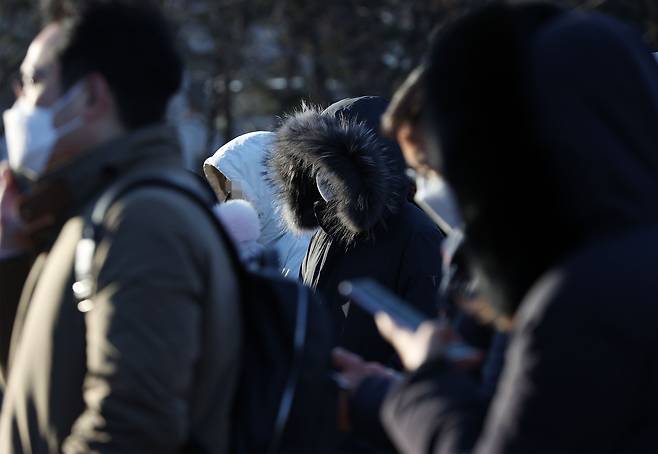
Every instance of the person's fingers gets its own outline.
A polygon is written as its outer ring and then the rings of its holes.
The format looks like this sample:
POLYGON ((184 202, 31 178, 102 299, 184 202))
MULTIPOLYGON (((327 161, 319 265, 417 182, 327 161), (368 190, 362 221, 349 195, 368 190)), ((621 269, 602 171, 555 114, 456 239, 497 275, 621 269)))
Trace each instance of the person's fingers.
POLYGON ((337 347, 332 350, 332 361, 335 367, 341 370, 349 369, 357 366, 363 364, 363 359, 359 356, 340 347, 337 347))
POLYGON ((55 218, 52 214, 48 214, 27 223, 18 220, 21 224, 20 228, 28 235, 34 232, 37 232, 51 226, 55 224, 55 218))
POLYGON ((401 329, 389 315, 383 312, 379 312, 375 314, 375 321, 377 326, 380 333, 386 340, 395 345, 396 338, 398 334, 401 329))
POLYGON ((390 375, 391 370, 383 365, 379 363, 375 362, 365 363, 364 371, 365 369, 365 375, 390 375))
POLYGON ((9 216, 14 202, 15 197, 13 193, 13 185, 14 183, 9 170, 5 164, 0 167, 0 207, 2 210, 2 216, 9 216))
POLYGON ((399 325, 387 314, 382 313, 376 315, 376 323, 383 337, 391 343, 399 355, 406 368, 410 370, 414 370, 420 366, 430 356, 436 354, 441 351, 445 342, 443 338, 449 335, 450 331, 450 327, 444 323, 433 321, 427 321, 421 324, 416 331, 411 331, 399 325))
POLYGON ((385 369, 382 365, 378 363, 370 362, 371 363, 366 363, 364 366, 364 371, 368 374, 384 372, 382 371, 385 369))
POLYGON ((381 334, 394 348, 407 369, 413 369, 416 362, 415 358, 418 354, 418 350, 425 347, 418 344, 418 339, 417 332, 412 331, 399 325, 389 316, 383 313, 378 313, 376 316, 376 323, 381 334))
POLYGON ((3 182, 5 182, 7 186, 13 187, 16 185, 16 181, 10 167, 7 162, 4 162, 0 163, 0 169, 2 177, 3 182))
POLYGON ((435 337, 441 340, 447 336, 447 330, 446 325, 441 324, 441 322, 427 321, 421 324, 416 332, 415 336, 423 342, 427 342, 431 339, 435 337))
POLYGON ((18 194, 16 182, 12 173, 9 167, 6 163, 0 163, 0 194, 2 198, 5 205, 13 204, 18 194))
POLYGON ((349 393, 343 389, 338 392, 337 403, 337 428, 339 432, 347 433, 351 431, 351 425, 349 407, 349 393))

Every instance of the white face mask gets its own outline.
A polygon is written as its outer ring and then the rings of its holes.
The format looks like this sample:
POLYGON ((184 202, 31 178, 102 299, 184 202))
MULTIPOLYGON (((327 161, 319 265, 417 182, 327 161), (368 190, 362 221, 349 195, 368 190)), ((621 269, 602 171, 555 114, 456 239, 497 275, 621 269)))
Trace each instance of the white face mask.
POLYGON ((38 179, 45 171, 55 145, 60 138, 68 134, 82 125, 82 119, 78 117, 74 118, 58 128, 53 125, 55 115, 65 107, 81 89, 83 85, 77 84, 50 107, 30 106, 23 98, 19 98, 10 109, 6 110, 3 114, 9 164, 12 170, 33 180, 38 179))

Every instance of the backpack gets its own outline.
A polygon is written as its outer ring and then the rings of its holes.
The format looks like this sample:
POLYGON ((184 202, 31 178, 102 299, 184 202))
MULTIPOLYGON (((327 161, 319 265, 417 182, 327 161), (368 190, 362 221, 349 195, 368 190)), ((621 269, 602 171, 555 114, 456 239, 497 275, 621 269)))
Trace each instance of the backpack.
MULTIPOLYGON (((330 351, 334 344, 328 316, 320 302, 310 289, 270 272, 247 270, 240 260, 237 250, 212 209, 216 201, 215 196, 206 185, 180 173, 173 173, 141 174, 119 180, 107 189, 95 204, 76 251, 74 293, 81 311, 88 307, 95 283, 91 266, 96 245, 101 240, 103 221, 108 209, 126 193, 141 187, 158 187, 182 194, 206 211, 213 223, 229 255, 238 278, 243 326, 241 369, 233 405, 230 452, 315 452, 331 450, 336 418, 336 388, 331 378, 330 351)), ((204 452, 203 447, 191 440, 182 448, 184 452, 204 452)))

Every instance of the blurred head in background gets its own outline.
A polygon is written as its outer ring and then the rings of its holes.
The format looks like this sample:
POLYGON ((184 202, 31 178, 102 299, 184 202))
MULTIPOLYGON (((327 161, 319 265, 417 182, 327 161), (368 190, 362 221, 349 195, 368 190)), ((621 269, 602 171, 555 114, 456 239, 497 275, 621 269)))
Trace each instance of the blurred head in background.
POLYGON ((423 210, 431 209, 431 217, 437 221, 442 229, 448 233, 453 228, 461 227, 461 219, 452 191, 438 172, 438 153, 428 153, 426 136, 421 123, 422 116, 425 109, 426 99, 424 86, 425 66, 421 65, 412 71, 395 93, 391 102, 382 117, 381 125, 383 133, 391 138, 396 139, 407 163, 413 171, 416 189, 414 199, 423 210))
POLYGON ((15 172, 35 180, 53 168, 63 165, 82 153, 125 133, 163 121, 167 103, 180 84, 182 76, 182 66, 164 17, 149 1, 92 0, 83 2, 65 2, 63 7, 53 8, 53 13, 47 17, 45 27, 33 40, 22 64, 20 81, 16 87, 17 103, 3 114, 10 165, 15 172))
POLYGON ((426 69, 423 64, 412 71, 395 93, 388 107, 382 116, 381 127, 385 135, 398 141, 406 161, 417 173, 435 172, 438 167, 437 163, 428 162, 430 158, 435 158, 435 155, 428 155, 422 129, 420 125, 421 116, 426 102, 423 80, 426 69))
POLYGON ((527 291, 540 276, 589 242, 658 221, 654 206, 658 191, 658 67, 637 33, 614 20, 601 15, 566 12, 549 4, 534 3, 513 5, 501 1, 453 23, 439 35, 433 46, 426 75, 427 111, 423 119, 428 151, 456 193, 472 255, 494 305, 508 313, 514 313, 527 291))

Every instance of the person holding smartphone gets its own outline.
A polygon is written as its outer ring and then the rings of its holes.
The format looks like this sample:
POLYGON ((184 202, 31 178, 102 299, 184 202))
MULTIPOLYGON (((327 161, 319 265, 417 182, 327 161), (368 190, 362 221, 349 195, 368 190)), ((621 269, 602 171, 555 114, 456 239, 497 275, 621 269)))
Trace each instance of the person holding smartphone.
POLYGON ((444 326, 429 322, 412 332, 382 313, 376 318, 381 332, 393 343, 409 371, 414 371, 388 394, 381 417, 397 448, 406 452, 655 452, 658 421, 654 409, 658 396, 654 383, 658 352, 654 331, 658 318, 654 265, 658 260, 658 213, 654 208, 658 193, 658 66, 637 33, 607 16, 566 11, 549 4, 511 4, 499 2, 470 13, 444 29, 433 44, 425 80, 428 111, 422 122, 433 164, 455 189, 471 251, 470 256, 482 278, 483 290, 493 311, 504 316, 513 328, 502 374, 491 408, 487 409, 479 385, 462 374, 445 354, 444 326))
POLYGON ((301 281, 321 294, 334 323, 339 345, 368 359, 396 367, 401 366, 394 351, 379 335, 371 315, 352 303, 338 292, 338 286, 344 280, 362 277, 372 278, 429 317, 436 315, 438 306, 436 296, 441 278, 440 246, 444 235, 421 210, 408 200, 409 182, 405 174, 406 166, 398 145, 379 134, 379 121, 389 102, 380 97, 365 96, 338 101, 326 109, 306 108, 286 118, 277 130, 272 152, 267 160, 271 179, 279 196, 278 205, 292 231, 310 231, 314 232, 301 268, 301 281))

